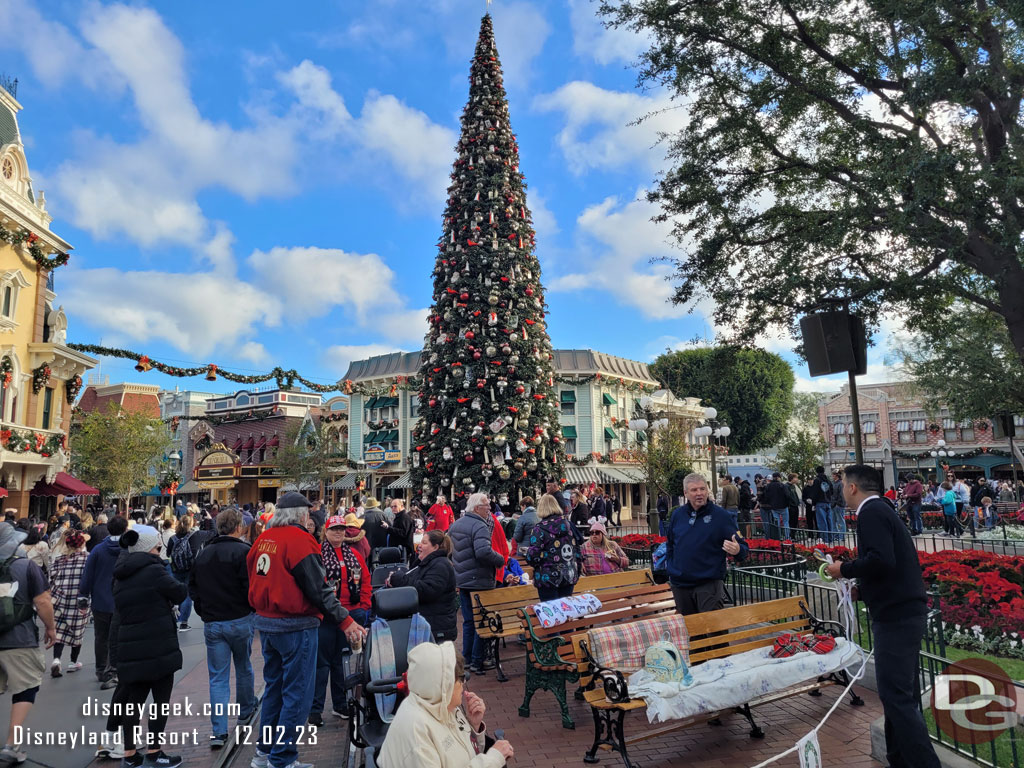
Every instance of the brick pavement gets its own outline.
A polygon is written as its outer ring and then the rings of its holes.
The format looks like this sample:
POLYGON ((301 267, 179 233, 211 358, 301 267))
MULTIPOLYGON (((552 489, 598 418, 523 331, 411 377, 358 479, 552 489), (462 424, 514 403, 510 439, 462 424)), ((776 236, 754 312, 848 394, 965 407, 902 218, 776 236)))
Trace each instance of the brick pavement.
MULTIPOLYGON (((725 717, 721 726, 700 725, 637 743, 630 748, 631 759, 646 768, 748 768, 790 747, 819 721, 841 692, 837 687, 828 687, 821 697, 797 696, 756 709, 755 718, 767 735, 764 739, 750 739, 746 720, 738 715, 725 717)), ((577 726, 576 730, 563 730, 554 696, 540 690, 531 701, 531 718, 521 718, 517 711, 523 695, 524 655, 519 646, 509 645, 504 667, 511 680, 501 685, 492 674, 471 679, 468 687, 482 696, 488 707, 487 721, 489 729, 502 728, 516 750, 512 768, 550 768, 564 764, 580 765, 593 737, 590 708, 570 696, 570 710, 577 726)), ((862 708, 843 703, 818 735, 826 762, 846 768, 875 768, 882 765, 870 757, 870 723, 882 714, 876 693, 858 686, 857 691, 867 703, 862 708)), ((208 718, 197 715, 170 718, 167 733, 198 732, 197 741, 169 751, 183 756, 189 768, 223 768, 229 753, 211 751, 207 745, 210 729, 208 718)), ((316 743, 300 747, 300 758, 321 768, 348 766, 349 746, 346 722, 331 717, 316 735, 316 743)), ((203 661, 187 673, 175 689, 172 701, 208 701, 208 675, 203 661)), ((254 751, 254 743, 240 745, 231 752, 227 768, 247 768, 254 751)), ((651 729, 642 713, 630 713, 625 719, 626 733, 634 735, 651 729)), ((253 661, 260 690, 262 661, 258 640, 254 644, 253 661)), ((623 764, 616 754, 600 751, 601 764, 617 768, 623 764)), ((781 768, 792 768, 799 764, 794 754, 774 763, 781 768)), ((94 761, 91 768, 111 768, 114 763, 94 761)))

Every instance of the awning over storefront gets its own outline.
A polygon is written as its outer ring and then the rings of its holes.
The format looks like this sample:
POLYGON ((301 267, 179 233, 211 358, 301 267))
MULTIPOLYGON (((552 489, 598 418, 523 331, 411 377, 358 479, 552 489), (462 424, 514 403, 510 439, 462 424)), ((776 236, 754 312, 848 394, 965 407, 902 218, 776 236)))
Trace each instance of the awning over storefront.
POLYGON ((279 436, 275 433, 271 440, 267 443, 268 447, 279 447, 279 436))
POLYGON ((606 440, 613 440, 618 439, 618 435, 612 428, 608 427, 604 427, 604 431, 603 433, 606 440))
POLYGON ((194 479, 190 479, 178 487, 177 495, 200 493, 202 490, 194 479))
POLYGON ((364 438, 364 444, 372 443, 377 442, 378 438, 379 432, 373 431, 366 434, 364 438))
POLYGON ((233 445, 232 450, 236 452, 242 447, 243 443, 243 439, 240 437, 238 437, 233 445))
POLYGON ((396 407, 399 405, 399 401, 397 397, 381 397, 377 399, 376 408, 396 407))
POLYGON ((379 441, 383 443, 393 443, 398 441, 398 430, 396 429, 380 433, 379 441))
POLYGON ((643 482, 641 474, 638 469, 630 470, 617 467, 597 467, 598 473, 606 483, 639 484, 643 482))
POLYGON ((258 450, 266 446, 267 440, 265 436, 261 436, 256 442, 254 446, 254 450, 258 450))
POLYGON ((576 394, 574 390, 562 390, 560 393, 560 402, 565 402, 576 403, 576 394))
POLYGON ((58 472, 53 483, 49 484, 39 480, 30 492, 30 496, 55 496, 59 495, 70 496, 82 495, 87 496, 99 495, 99 491, 65 472, 58 472))
POLYGON ((307 491, 318 490, 319 488, 319 483, 312 481, 303 481, 298 487, 294 484, 289 483, 280 487, 281 492, 307 491))
POLYGON ((564 438, 575 439, 577 438, 577 430, 575 426, 562 426, 562 435, 564 438))
POLYGON ((159 497, 164 495, 162 490, 160 489, 158 485, 154 485, 154 486, 144 493, 143 492, 142 496, 147 497, 159 497))
POLYGON ((387 486, 388 489, 408 489, 413 488, 411 476, 411 472, 407 471, 396 480, 387 486))
POLYGON ((7 489, 3 488, 0 488, 0 498, 4 498, 8 497, 8 493, 7 489))
POLYGON ((572 485, 588 485, 592 483, 599 484, 603 482, 596 467, 579 467, 571 465, 565 467, 565 476, 568 483, 572 485))
POLYGON ((603 393, 602 398, 602 403, 605 405, 617 405, 617 400, 612 395, 607 393, 603 393))
POLYGON ((255 444, 255 440, 253 436, 250 436, 246 442, 242 446, 242 450, 252 450, 255 444))
POLYGON ((329 486, 329 490, 352 490, 356 488, 357 477, 357 473, 351 472, 346 474, 341 478, 329 486))

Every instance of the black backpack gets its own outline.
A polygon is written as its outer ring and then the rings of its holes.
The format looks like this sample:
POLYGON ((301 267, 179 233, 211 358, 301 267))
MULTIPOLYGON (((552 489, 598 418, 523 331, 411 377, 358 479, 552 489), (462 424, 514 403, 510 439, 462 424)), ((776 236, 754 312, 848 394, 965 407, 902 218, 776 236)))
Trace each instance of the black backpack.
POLYGON ((179 538, 171 554, 171 562, 172 570, 176 573, 189 573, 195 561, 195 554, 191 548, 190 541, 197 531, 193 529, 185 539, 179 538))
POLYGON ((16 597, 18 584, 13 575, 11 567, 15 560, 19 559, 17 555, 14 555, 0 563, 0 634, 6 633, 18 625, 34 617, 34 608, 32 604, 18 601, 16 597))

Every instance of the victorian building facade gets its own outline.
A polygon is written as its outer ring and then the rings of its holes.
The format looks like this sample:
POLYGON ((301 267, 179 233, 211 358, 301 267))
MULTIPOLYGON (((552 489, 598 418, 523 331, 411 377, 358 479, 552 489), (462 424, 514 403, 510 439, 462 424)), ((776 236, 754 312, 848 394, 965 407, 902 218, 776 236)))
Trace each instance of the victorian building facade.
MULTIPOLYGON (((645 487, 633 450, 647 439, 647 432, 629 429, 629 421, 640 413, 640 398, 659 389, 646 364, 587 349, 553 351, 561 435, 569 459, 564 470, 567 484, 604 489, 618 498, 627 518, 646 508, 645 487)), ((418 394, 408 383, 420 370, 420 352, 397 352, 352 362, 341 383, 349 391, 348 456, 357 466, 330 487, 338 496, 347 498, 358 489, 381 498, 387 495, 410 498, 415 494, 409 472, 418 459, 411 432, 419 417, 418 394)), ((680 399, 661 391, 647 410, 656 410, 660 416, 686 419, 695 425, 704 418, 698 398, 680 399)), ((691 437, 696 470, 709 474, 709 456, 699 446, 703 439, 691 437)))
MULTIPOLYGON (((994 414, 991 418, 962 420, 954 418, 947 408, 929 409, 907 383, 894 382, 858 386, 858 404, 865 462, 876 466, 884 472, 886 485, 895 485, 900 475, 912 471, 927 476, 936 474, 938 468, 947 467, 964 476, 1009 478, 1013 471, 1010 449, 1010 433, 1015 442, 1024 443, 1024 417, 1008 414, 1004 425, 1002 415, 994 414), (930 455, 940 449, 952 454, 944 457, 930 455)), ((840 392, 819 403, 819 428, 828 448, 824 463, 836 468, 853 462, 855 454, 852 412, 848 387, 844 386, 840 392)))
POLYGON ((21 517, 29 512, 33 497, 75 493, 82 486, 64 473, 68 459, 67 435, 73 403, 81 388, 83 375, 98 361, 67 347, 67 319, 55 292, 54 273, 32 254, 66 253, 71 246, 48 228, 53 217, 47 214, 44 194, 34 190, 16 116, 21 109, 11 83, 0 83, 0 227, 3 231, 0 241, 0 484, 6 509, 17 509, 21 517))

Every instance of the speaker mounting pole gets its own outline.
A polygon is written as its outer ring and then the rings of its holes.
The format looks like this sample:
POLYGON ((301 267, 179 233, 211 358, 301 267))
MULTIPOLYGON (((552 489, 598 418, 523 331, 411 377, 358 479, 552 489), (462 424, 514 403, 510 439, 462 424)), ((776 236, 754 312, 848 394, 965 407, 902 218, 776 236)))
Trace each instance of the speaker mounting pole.
POLYGON ((848 372, 849 382, 849 393, 853 422, 855 450, 855 460, 857 464, 864 464, 861 428, 856 380, 856 371, 851 370, 848 372))

